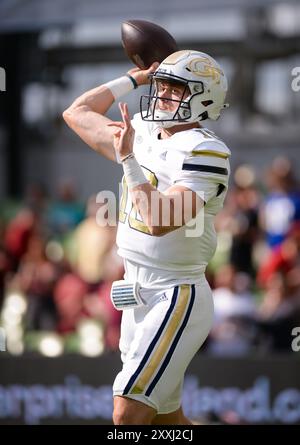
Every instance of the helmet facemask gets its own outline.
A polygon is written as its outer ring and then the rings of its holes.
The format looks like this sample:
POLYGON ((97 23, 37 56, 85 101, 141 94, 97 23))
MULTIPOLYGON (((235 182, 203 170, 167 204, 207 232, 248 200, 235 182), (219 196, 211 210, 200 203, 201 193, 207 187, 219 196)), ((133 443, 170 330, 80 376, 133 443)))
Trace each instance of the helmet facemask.
MULTIPOLYGON (((204 87, 201 81, 190 82, 185 79, 175 75, 162 73, 158 70, 151 76, 151 80, 149 94, 141 96, 140 101, 140 110, 142 119, 148 121, 157 122, 158 126, 166 128, 171 127, 175 125, 186 124, 194 121, 190 105, 191 100, 195 100, 195 96, 201 95, 204 91, 204 87), (184 87, 181 98, 177 99, 167 98, 160 98, 157 86, 159 79, 171 84, 173 83, 183 85, 184 87), (171 102, 177 105, 173 110, 161 110, 158 101, 171 102), (196 92, 191 93, 191 88, 196 92), (188 91, 188 95, 186 98, 185 96, 188 91)), ((196 120, 201 120, 201 117, 196 120)))

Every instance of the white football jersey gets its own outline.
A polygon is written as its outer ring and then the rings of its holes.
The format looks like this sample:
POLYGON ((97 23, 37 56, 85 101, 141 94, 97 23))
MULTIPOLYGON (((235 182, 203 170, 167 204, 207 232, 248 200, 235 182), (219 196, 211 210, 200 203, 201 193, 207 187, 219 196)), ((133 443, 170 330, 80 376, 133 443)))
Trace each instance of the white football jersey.
POLYGON ((143 121, 138 113, 132 119, 132 124, 135 130, 134 151, 136 158, 150 183, 161 192, 165 192, 169 188, 175 184, 184 186, 197 193, 205 201, 205 205, 196 218, 188 224, 162 236, 152 236, 136 210, 133 206, 126 183, 123 176, 123 192, 120 204, 119 221, 117 237, 118 252, 125 260, 125 268, 126 272, 133 269, 133 265, 137 265, 147 271, 139 281, 146 285, 158 280, 162 285, 164 281, 193 283, 198 276, 204 272, 207 265, 214 254, 217 242, 214 224, 214 217, 222 207, 227 190, 230 171, 229 161, 230 151, 226 145, 211 132, 203 128, 187 130, 179 132, 166 139, 159 139, 160 130, 155 123, 143 121))

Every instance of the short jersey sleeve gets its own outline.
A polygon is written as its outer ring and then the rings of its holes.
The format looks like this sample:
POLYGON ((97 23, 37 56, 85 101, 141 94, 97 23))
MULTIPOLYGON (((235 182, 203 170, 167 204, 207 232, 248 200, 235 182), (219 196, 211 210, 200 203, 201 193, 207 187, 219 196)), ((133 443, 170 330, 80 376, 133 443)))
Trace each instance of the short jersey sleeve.
POLYGON ((216 141, 213 146, 206 144, 202 144, 197 147, 183 159, 182 168, 175 171, 172 179, 174 184, 185 186, 191 190, 198 193, 201 198, 202 196, 206 204, 213 200, 214 204, 223 202, 226 193, 230 173, 229 154, 224 148, 224 144, 218 146, 216 141), (214 200, 215 198, 219 198, 218 201, 214 200))

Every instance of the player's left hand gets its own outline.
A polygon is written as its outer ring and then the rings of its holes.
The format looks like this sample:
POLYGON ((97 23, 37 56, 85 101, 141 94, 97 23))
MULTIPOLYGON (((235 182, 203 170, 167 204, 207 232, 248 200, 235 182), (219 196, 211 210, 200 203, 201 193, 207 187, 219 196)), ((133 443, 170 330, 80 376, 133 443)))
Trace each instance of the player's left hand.
POLYGON ((119 108, 121 112, 123 122, 112 122, 107 125, 117 127, 117 129, 114 134, 114 147, 116 151, 119 155, 121 160, 129 154, 132 153, 133 149, 134 137, 135 131, 132 126, 127 103, 119 103, 119 108))
POLYGON ((132 76, 136 81, 138 85, 142 85, 149 84, 150 82, 150 75, 153 74, 158 67, 159 66, 159 62, 154 62, 150 67, 144 70, 141 69, 137 67, 133 68, 132 69, 128 71, 128 74, 132 76))

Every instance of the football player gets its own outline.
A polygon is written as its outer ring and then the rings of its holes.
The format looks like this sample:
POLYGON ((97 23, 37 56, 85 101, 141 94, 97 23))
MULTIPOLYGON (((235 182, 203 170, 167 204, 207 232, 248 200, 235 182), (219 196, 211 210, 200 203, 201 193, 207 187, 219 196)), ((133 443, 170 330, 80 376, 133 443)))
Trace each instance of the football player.
POLYGON ((112 300, 117 309, 123 309, 120 344, 123 366, 113 385, 114 399, 113 422, 119 424, 191 424, 182 411, 181 402, 182 387, 187 366, 206 338, 212 325, 213 307, 211 290, 205 278, 205 270, 216 249, 216 236, 213 218, 222 207, 228 186, 230 149, 217 136, 202 126, 206 119, 219 119, 221 110, 227 106, 224 102, 227 90, 226 76, 218 63, 207 54, 192 50, 183 50, 172 54, 160 64, 156 63, 146 70, 135 68, 123 76, 83 94, 63 114, 65 121, 85 142, 100 154, 121 164, 124 172, 117 240, 119 253, 124 259, 125 272, 124 281, 116 282, 112 290, 112 300), (131 119, 126 103, 119 103, 122 120, 114 123, 104 115, 115 100, 144 84, 150 84, 149 94, 141 97, 140 112, 131 119), (191 231, 190 226, 198 229, 191 231))

